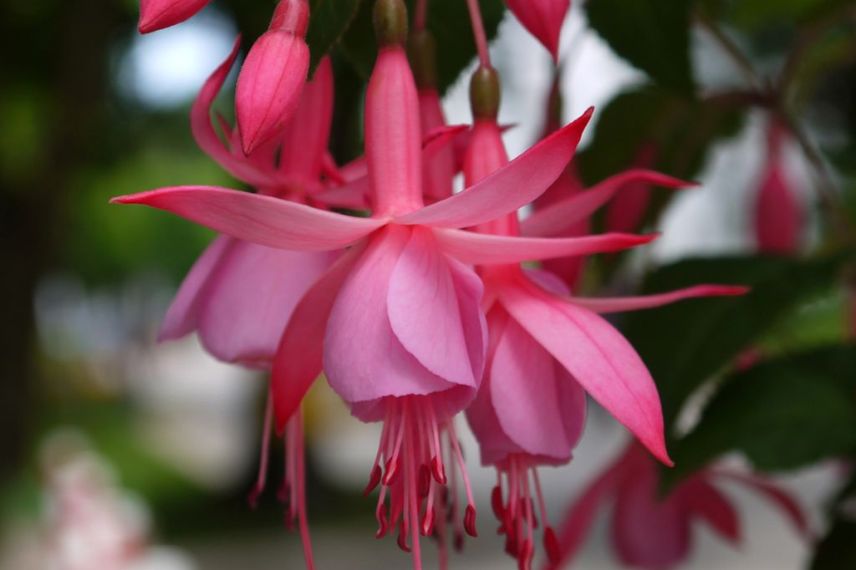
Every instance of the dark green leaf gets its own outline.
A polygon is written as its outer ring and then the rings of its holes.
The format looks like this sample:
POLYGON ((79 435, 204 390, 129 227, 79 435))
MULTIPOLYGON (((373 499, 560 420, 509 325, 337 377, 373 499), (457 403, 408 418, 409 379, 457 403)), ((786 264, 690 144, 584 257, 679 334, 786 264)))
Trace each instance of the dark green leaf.
POLYGON ((736 257, 687 260, 662 268, 650 276, 643 289, 647 293, 669 290, 700 283, 742 284, 752 287, 751 293, 741 297, 700 299, 676 304, 653 311, 643 311, 629 314, 625 322, 624 331, 650 369, 659 388, 667 424, 671 425, 688 397, 704 382, 730 365, 736 356, 767 333, 806 299, 830 288, 832 282, 837 279, 843 255, 807 260, 759 257, 736 257))
MULTIPOLYGON (((329 52, 345 33, 357 14, 362 0, 311 0, 310 6, 311 12, 310 24, 307 34, 307 42, 310 48, 311 58, 311 69, 314 70, 321 58, 329 52)), ((373 2, 366 2, 367 5, 373 2)))
POLYGON ((705 409, 697 426, 670 449, 677 468, 668 473, 671 479, 691 473, 728 451, 742 451, 758 470, 775 471, 802 467, 828 457, 842 455, 856 448, 856 347, 836 345, 762 363, 728 377, 705 409))
POLYGON ((590 24, 604 39, 617 54, 636 67, 646 72, 654 81, 663 86, 686 93, 693 92, 694 81, 691 67, 689 33, 694 0, 590 0, 585 5, 590 24))

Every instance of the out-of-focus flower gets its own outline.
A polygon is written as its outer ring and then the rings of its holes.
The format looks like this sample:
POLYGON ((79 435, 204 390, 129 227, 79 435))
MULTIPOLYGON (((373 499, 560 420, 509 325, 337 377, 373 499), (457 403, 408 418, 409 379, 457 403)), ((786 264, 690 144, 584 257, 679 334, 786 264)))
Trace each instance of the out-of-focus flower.
POLYGON ((148 33, 175 25, 193 16, 208 4, 211 0, 140 0, 140 15, 138 25, 139 33, 148 33))
POLYGON ((787 138, 785 128, 774 118, 768 127, 767 138, 767 152, 766 163, 757 195, 754 212, 754 226, 756 243, 759 251, 763 253, 784 254, 795 254, 799 248, 802 234, 804 218, 803 206, 792 188, 786 168, 784 157, 784 148, 787 138))
POLYGON ((538 39, 551 54, 554 61, 558 61, 559 42, 561 29, 571 5, 570 0, 505 0, 508 7, 528 31, 538 39))
POLYGON ((309 64, 309 49, 305 40, 309 19, 309 6, 307 0, 279 0, 268 30, 256 40, 246 58, 239 74, 236 92, 236 105, 237 125, 243 150, 248 156, 282 131, 297 108, 307 75, 309 64))
POLYGON ((713 484, 717 479, 738 482, 755 491, 779 508, 803 536, 809 536, 808 525, 800 506, 787 492, 765 479, 719 468, 709 468, 698 472, 682 482, 665 497, 660 497, 658 467, 638 444, 632 442, 623 454, 595 480, 568 510, 558 535, 559 557, 549 568, 559 568, 571 560, 581 546, 599 508, 610 498, 615 501, 612 519, 613 544, 619 559, 625 565, 653 570, 672 567, 688 559, 692 545, 691 523, 696 520, 704 521, 719 535, 731 544, 738 544, 742 537, 738 512, 730 500, 713 484))

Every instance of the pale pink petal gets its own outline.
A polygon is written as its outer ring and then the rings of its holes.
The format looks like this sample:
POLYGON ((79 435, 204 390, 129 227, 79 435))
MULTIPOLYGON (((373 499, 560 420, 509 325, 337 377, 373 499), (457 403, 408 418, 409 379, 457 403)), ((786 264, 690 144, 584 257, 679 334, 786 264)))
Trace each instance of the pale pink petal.
POLYGON ((482 304, 484 300, 484 287, 481 279, 471 268, 451 258, 447 258, 454 285, 470 363, 471 363, 473 376, 477 383, 482 378, 484 371, 489 337, 485 315, 482 309, 482 304))
POLYGON ((587 409, 587 399, 585 390, 567 371, 559 362, 554 360, 554 367, 556 371, 560 408, 564 410, 575 410, 575 413, 565 413, 562 417, 566 437, 572 448, 576 446, 582 437, 586 425, 587 409))
POLYGON ((140 0, 140 15, 138 25, 139 33, 147 33, 172 26, 188 19, 201 10, 211 0, 140 0))
POLYGON ((654 308, 688 299, 704 297, 733 296, 745 295, 751 289, 741 286, 713 285, 705 285, 694 286, 665 293, 630 297, 599 298, 583 297, 572 297, 571 302, 600 314, 654 308))
POLYGON ((630 170, 604 180, 589 190, 570 195, 536 211, 521 222, 521 230, 524 235, 546 237, 564 235, 577 224, 585 220, 623 189, 638 189, 639 184, 662 186, 668 188, 679 188, 695 185, 688 182, 649 170, 630 170))
POLYGON ((737 543, 741 540, 741 532, 738 514, 726 496, 710 483, 700 476, 696 476, 681 484, 679 488, 674 491, 674 496, 684 503, 684 508, 707 522, 713 530, 730 542, 737 543))
POLYGON ((309 287, 331 266, 337 254, 333 252, 298 252, 271 248, 246 242, 236 242, 224 255, 215 273, 211 277, 205 291, 206 301, 199 311, 198 324, 199 335, 203 345, 209 353, 222 360, 266 368, 270 366, 284 329, 295 307, 309 287))
POLYGON ((261 145, 281 133, 287 122, 296 109, 307 75, 309 64, 309 49, 303 38, 296 34, 280 30, 269 30, 256 40, 243 64, 237 82, 235 100, 238 127, 244 152, 248 155, 261 145))
POLYGON ((567 238, 535 238, 482 234, 463 230, 437 229, 435 234, 444 251, 465 263, 482 265, 519 263, 525 261, 619 251, 651 242, 657 235, 612 234, 567 238))
POLYGON ((355 209, 356 210, 365 210, 369 208, 370 190, 367 177, 363 176, 354 180, 341 185, 328 188, 312 193, 312 199, 332 206, 355 209))
POLYGON ((686 560, 690 547, 690 530, 689 517, 681 502, 672 497, 660 498, 656 468, 651 462, 648 467, 636 470, 627 476, 620 487, 617 495, 612 528, 617 554, 623 563, 633 566, 652 569, 667 568, 686 560))
POLYGON ((554 358, 547 352, 518 324, 512 320, 507 326, 497 345, 490 368, 490 379, 491 399, 500 425, 509 438, 531 455, 545 455, 557 460, 566 461, 570 459, 572 444, 568 439, 562 415, 585 416, 585 401, 582 399, 582 408, 562 409, 559 396, 554 358))
POLYGON ((222 258, 235 243, 233 239, 227 236, 218 236, 197 260, 183 281, 164 318, 158 336, 158 341, 174 340, 183 337, 196 329, 200 305, 204 303, 204 292, 209 282, 211 275, 215 273, 222 258))
POLYGON ((781 510, 804 538, 811 539, 813 534, 809 526, 808 520, 802 507, 797 500, 786 491, 769 480, 753 475, 723 470, 712 471, 718 476, 729 478, 742 483, 758 492, 781 510))
POLYGON ((455 383, 478 386, 469 357, 454 283, 447 258, 441 253, 430 229, 416 227, 412 230, 410 238, 398 259, 389 279, 387 302, 389 324, 402 346, 432 373, 455 383))
POLYGON ((280 340, 273 364, 271 379, 271 389, 278 432, 282 432, 291 416, 299 407, 306 393, 322 371, 323 341, 330 313, 337 294, 364 249, 358 246, 349 250, 320 278, 309 289, 294 309, 280 340))
POLYGON ((197 223, 238 239, 277 248, 310 251, 321 251, 339 249, 353 243, 385 224, 386 220, 351 217, 321 210, 281 199, 223 188, 200 186, 184 186, 157 190, 113 198, 111 203, 128 204, 141 204, 171 212, 197 223))
POLYGON ((365 252, 353 268, 338 295, 329 318, 324 344, 324 368, 332 388, 348 403, 368 402, 391 396, 420 395, 431 394, 452 388, 456 385, 431 373, 411 354, 405 350, 391 328, 387 308, 391 276, 410 238, 411 231, 400 226, 389 226, 374 236, 365 252))
POLYGON ((541 269, 528 268, 524 270, 525 275, 545 290, 556 295, 570 295, 570 291, 566 283, 552 272, 541 269))
POLYGON ((586 391, 634 434, 662 462, 672 465, 666 450, 662 411, 656 387, 647 369, 636 352, 626 339, 605 320, 592 312, 549 294, 521 278, 519 287, 505 287, 500 293, 500 300, 515 320, 564 366, 586 391))
POLYGON ((404 224, 419 224, 455 228, 473 226, 499 218, 529 203, 543 193, 558 177, 572 158, 583 131, 591 116, 593 109, 589 109, 580 118, 541 141, 519 157, 467 189, 451 197, 411 213, 398 217, 397 222, 404 224))
POLYGON ((541 42, 551 54, 554 61, 558 61, 559 41, 561 29, 570 6, 570 0, 506 0, 506 4, 526 29, 541 42))

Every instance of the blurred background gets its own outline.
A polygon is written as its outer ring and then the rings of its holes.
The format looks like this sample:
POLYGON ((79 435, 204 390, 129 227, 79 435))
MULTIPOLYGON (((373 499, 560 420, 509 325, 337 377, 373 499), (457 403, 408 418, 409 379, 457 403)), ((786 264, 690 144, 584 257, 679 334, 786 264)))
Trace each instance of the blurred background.
MULTIPOLYGON (((255 511, 246 505, 258 459, 265 386, 264 376, 212 360, 193 337, 162 345, 154 343, 159 322, 180 281, 213 234, 165 213, 107 205, 110 197, 178 183, 237 185, 195 145, 189 130, 188 107, 205 79, 226 56, 239 29, 247 45, 263 30, 273 2, 217 0, 187 23, 143 37, 136 33, 137 2, 131 0, 1 0, 0 37, 4 52, 0 85, 0 513, 0 569, 51 568, 50 556, 76 556, 79 569, 103 567, 85 559, 93 539, 75 531, 93 524, 106 552, 133 553, 126 568, 219 570, 240 567, 260 570, 303 567, 298 539, 283 528, 283 514, 271 488, 255 511)), ((633 165, 635 153, 655 128, 666 150, 655 166, 670 174, 700 180, 701 186, 662 202, 646 223, 664 233, 657 245, 623 262, 622 275, 636 275, 690 257, 753 254, 752 202, 765 166, 769 103, 745 85, 787 72, 795 119, 807 141, 791 140, 786 148, 788 177, 808 215, 798 257, 832 248, 836 216, 856 218, 856 29, 851 2, 746 0, 701 3, 719 24, 686 29, 687 61, 661 68, 645 54, 628 61, 603 29, 593 30, 585 2, 575 2, 563 32, 561 89, 565 122, 594 104, 598 111, 583 144, 582 177, 590 182, 633 165), (702 103, 689 103, 674 94, 685 80, 702 103), (834 192, 829 211, 822 192, 834 192)), ((377 427, 361 425, 320 382, 310 396, 308 411, 309 508, 319 568, 409 568, 410 560, 390 541, 374 542, 372 505, 360 497, 377 441, 377 427)), ((541 136, 554 72, 548 53, 508 14, 488 15, 493 55, 504 82, 501 122, 511 125, 506 143, 514 156, 541 136)), ((688 568, 794 569, 809 566, 813 551, 769 505, 737 488, 726 489, 743 515, 747 538, 734 550, 700 527, 688 568)), ((772 349, 837 342, 846 335, 848 298, 836 275, 798 300, 764 343, 772 349)), ((572 465, 543 471, 552 516, 559 518, 569 501, 621 450, 628 436, 605 414, 595 409, 572 465)), ((789 468, 781 484, 795 492, 821 535, 829 525, 826 508, 842 485, 842 466, 818 456, 789 468)), ((453 568, 512 568, 492 530, 487 493, 483 491, 482 538, 467 543, 466 556, 452 561, 453 568)), ((358 112, 339 102, 332 149, 341 161, 358 153, 358 112)), ((450 124, 470 121, 465 60, 450 76, 443 104, 450 124)), ((577 564, 586 568, 618 568, 602 516, 577 564)), ((347 55, 336 59, 340 102, 361 88, 360 65, 348 65, 347 55)), ((482 491, 492 487, 495 473, 478 465, 474 439, 464 436, 470 471, 482 491)), ((744 466, 739 453, 726 460, 744 466)), ((220 107, 229 115, 228 96, 220 107)))

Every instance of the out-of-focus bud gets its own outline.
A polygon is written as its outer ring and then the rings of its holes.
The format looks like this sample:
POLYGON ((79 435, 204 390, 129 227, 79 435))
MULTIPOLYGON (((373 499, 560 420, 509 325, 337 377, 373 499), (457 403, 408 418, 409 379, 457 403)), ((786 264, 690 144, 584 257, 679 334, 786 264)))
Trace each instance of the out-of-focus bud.
POLYGON ((768 154, 764 173, 757 194, 754 217, 755 227, 755 237, 758 249, 761 253, 786 254, 793 254, 799 249, 803 222, 802 206, 790 183, 782 154, 786 135, 785 129, 776 121, 772 121, 768 131, 768 154))
POLYGON ((248 154, 280 133, 296 109, 307 77, 309 62, 309 50, 305 40, 309 19, 309 7, 306 0, 281 0, 277 6, 268 30, 253 45, 241 69, 236 88, 236 115, 243 151, 248 154))
POLYGON ((138 23, 138 29, 140 33, 148 33, 172 26, 188 19, 201 10, 211 0, 140 0, 140 15, 138 23))
POLYGON ((528 31, 538 39, 553 56, 554 61, 558 60, 559 40, 562 25, 570 8, 570 0, 505 0, 508 7, 528 31))

